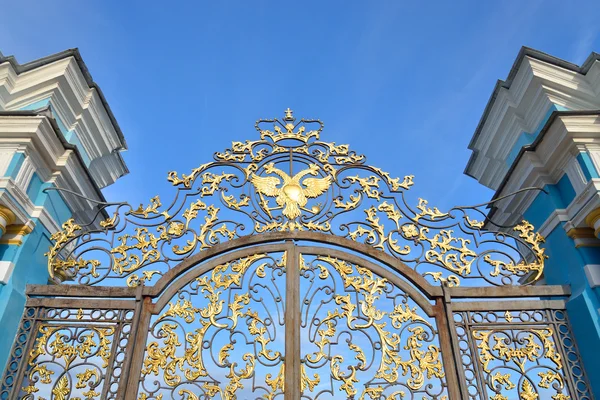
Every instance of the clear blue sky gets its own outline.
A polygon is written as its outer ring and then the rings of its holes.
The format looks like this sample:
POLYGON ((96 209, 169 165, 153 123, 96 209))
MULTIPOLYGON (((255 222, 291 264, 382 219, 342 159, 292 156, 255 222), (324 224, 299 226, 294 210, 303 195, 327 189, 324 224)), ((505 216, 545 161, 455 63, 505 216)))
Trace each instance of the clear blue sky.
POLYGON ((353 149, 368 156, 369 162, 399 176, 415 174, 415 185, 412 190, 443 210, 458 204, 470 204, 488 200, 492 193, 462 173, 469 156, 467 146, 497 79, 505 78, 522 44, 580 64, 592 50, 600 51, 600 1, 446 1, 442 2, 366 1, 273 2, 253 1, 168 2, 100 1, 60 1, 19 2, 0 0, 0 48, 5 55, 14 55, 22 63, 69 48, 78 47, 96 82, 101 86, 125 134, 130 149, 124 156, 132 173, 105 191, 108 200, 144 202, 157 193, 166 200, 171 198, 166 171, 186 172, 210 159, 213 152, 227 148, 232 140, 255 139, 254 121, 259 118, 281 116, 284 109, 291 106, 299 117, 318 117, 325 122, 324 140, 351 144, 353 149))

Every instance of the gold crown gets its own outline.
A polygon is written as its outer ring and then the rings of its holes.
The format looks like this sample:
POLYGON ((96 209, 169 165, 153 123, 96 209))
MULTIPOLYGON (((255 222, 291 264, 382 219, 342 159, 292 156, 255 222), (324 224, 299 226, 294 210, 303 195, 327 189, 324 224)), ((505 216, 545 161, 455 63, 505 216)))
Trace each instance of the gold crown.
POLYGON ((275 143, 282 140, 289 139, 295 139, 307 143, 312 137, 319 141, 319 137, 324 125, 319 119, 300 119, 297 123, 292 110, 288 107, 284 112, 284 116, 282 120, 276 119, 261 119, 255 124, 255 128, 261 133, 261 139, 269 138, 275 143), (262 125, 272 124, 272 129, 263 129, 262 125))

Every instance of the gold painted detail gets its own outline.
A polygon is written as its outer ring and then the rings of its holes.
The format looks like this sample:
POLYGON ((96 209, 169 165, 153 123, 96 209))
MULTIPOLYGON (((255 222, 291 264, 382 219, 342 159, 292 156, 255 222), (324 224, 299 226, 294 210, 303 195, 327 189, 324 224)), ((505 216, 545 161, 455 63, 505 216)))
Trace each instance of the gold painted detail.
MULTIPOLYGON (((358 395, 358 387, 354 385, 359 382, 358 374, 370 368, 369 354, 374 350, 367 350, 348 340, 348 350, 342 354, 330 355, 334 338, 342 332, 342 325, 338 323, 343 321, 349 332, 361 332, 369 338, 371 330, 375 336, 369 339, 378 343, 378 361, 373 361, 376 368, 374 378, 383 380, 388 384, 396 384, 402 376, 406 378, 405 384, 410 390, 419 391, 424 387, 427 379, 436 378, 440 379, 445 376, 440 357, 440 348, 432 343, 424 349, 424 342, 432 340, 433 327, 426 319, 417 314, 417 308, 404 303, 397 304, 390 312, 377 308, 378 300, 387 293, 390 283, 385 279, 374 275, 369 269, 353 265, 345 261, 327 256, 319 256, 315 267, 319 272, 318 278, 324 280, 331 274, 330 267, 341 277, 345 290, 358 295, 358 305, 350 294, 334 294, 333 299, 338 308, 327 312, 326 316, 319 319, 318 339, 312 341, 318 350, 305 356, 309 365, 318 365, 325 360, 329 363, 331 377, 342 384, 338 387, 346 397, 358 395), (399 333, 404 330, 409 333, 403 342, 399 333), (386 320, 392 324, 388 328, 386 320), (351 363, 352 356, 356 363, 351 363)), ((376 387, 365 387, 358 398, 379 398, 383 390, 376 387)), ((302 387, 305 392, 314 390, 308 383, 302 387)))
POLYGON ((15 223, 16 219, 16 217, 13 211, 8 208, 4 206, 0 205, 0 217, 5 221, 4 228, 2 228, 2 235, 6 229, 6 227, 11 225, 15 223))
POLYGON ((594 233, 594 230, 590 228, 572 228, 567 232, 567 236, 574 240, 581 239, 597 239, 597 238, 594 233))
POLYGON ((159 196, 156 196, 150 199, 150 204, 144 208, 145 207, 141 204, 137 209, 129 211, 128 213, 134 215, 142 216, 146 218, 151 214, 159 215, 158 208, 162 206, 159 196))
POLYGON ((243 286, 244 276, 252 266, 253 273, 259 278, 266 278, 266 264, 257 262, 267 259, 267 254, 256 254, 214 267, 211 273, 196 278, 192 285, 204 299, 204 306, 196 307, 191 299, 171 301, 166 309, 158 318, 154 324, 155 336, 161 340, 148 343, 142 369, 142 375, 159 377, 166 385, 162 390, 173 390, 186 382, 200 382, 205 398, 236 399, 239 391, 249 384, 249 379, 254 377, 257 363, 266 363, 270 365, 281 363, 280 372, 275 378, 270 374, 265 375, 264 384, 272 389, 264 398, 271 399, 283 391, 283 378, 284 368, 280 351, 274 349, 272 336, 269 332, 270 321, 250 307, 251 302, 250 293, 238 292, 243 286), (253 351, 243 352, 243 342, 228 341, 214 349, 215 358, 206 357, 206 353, 213 350, 206 345, 211 342, 216 332, 227 332, 234 337, 236 332, 240 332, 240 324, 245 324, 244 330, 253 341, 253 351), (222 369, 226 380, 220 385, 213 376, 218 373, 217 369, 222 369), (229 304, 225 304, 226 296, 232 296, 229 304), (184 335, 179 337, 183 327, 184 335), (213 367, 207 367, 207 360, 213 367), (185 331, 187 326, 193 329, 185 331), (241 358, 241 365, 236 360, 241 358))
POLYGON ((321 141, 322 121, 296 118, 289 108, 282 119, 259 120, 256 125, 260 138, 243 142, 233 142, 231 148, 214 154, 214 162, 202 164, 188 174, 168 173, 168 179, 178 190, 174 201, 168 206, 157 195, 138 207, 120 204, 106 220, 100 221, 98 230, 84 230, 72 220, 66 221, 61 230, 52 236, 54 243, 47 255, 50 275, 61 280, 76 279, 79 283, 95 284, 106 278, 121 278, 130 286, 150 283, 146 270, 158 278, 186 257, 233 239, 262 233, 303 231, 340 236, 386 252, 440 283, 459 285, 462 279, 473 278, 499 285, 517 285, 525 277, 534 277, 525 281, 529 285, 541 276, 546 256, 540 245, 544 241, 527 221, 514 228, 517 234, 486 232, 484 225, 485 212, 476 207, 456 207, 444 212, 420 197, 416 205, 407 203, 405 194, 414 184, 414 176, 394 177, 379 168, 367 164, 364 156, 350 150, 348 145, 321 141), (512 240, 518 240, 523 246, 517 246, 512 240))
POLYGON ((111 350, 115 328, 108 326, 70 327, 47 325, 41 325, 32 350, 29 353, 28 363, 31 368, 28 373, 29 385, 21 389, 28 394, 37 393, 51 392, 54 399, 99 398, 104 383, 104 374, 108 366, 111 355, 111 350))
POLYGON ((4 244, 20 246, 23 242, 24 237, 32 232, 32 227, 27 225, 17 224, 6 226, 6 230, 4 234, 0 239, 0 244, 4 244))
POLYGON ((533 225, 524 220, 521 224, 514 227, 513 230, 519 232, 519 236, 525 244, 529 245, 535 258, 533 262, 530 263, 523 259, 516 264, 512 261, 508 262, 493 260, 488 254, 484 258, 485 261, 493 266, 494 270, 489 274, 493 277, 506 273, 524 276, 533 274, 532 282, 537 281, 542 275, 544 267, 544 260, 549 257, 545 254, 545 249, 541 248, 541 244, 546 240, 538 233, 534 232, 533 225))
POLYGON ((460 279, 455 275, 450 275, 446 278, 442 277, 443 272, 427 272, 423 275, 428 276, 426 275, 432 276, 434 281, 437 282, 439 281, 443 283, 446 283, 448 287, 455 287, 460 285, 460 279))
MULTIPOLYGON (((565 392, 564 378, 561 372, 563 368, 563 361, 555 346, 553 329, 549 327, 540 327, 540 329, 531 328, 527 330, 519 331, 473 330, 472 335, 475 340, 478 351, 478 358, 484 373, 489 374, 489 387, 494 393, 491 399, 507 399, 516 394, 520 400, 528 400, 546 398, 541 395, 541 390, 548 390, 552 392, 544 391, 544 395, 549 396, 553 399, 560 399, 565 400, 571 398, 565 392), (521 383, 517 386, 518 377, 512 378, 513 374, 522 376, 521 383), (538 380, 534 382, 534 375, 529 374, 530 370, 535 372, 538 380), (548 360, 552 365, 546 364, 548 360)), ((505 316, 508 322, 512 321, 513 317, 507 312, 505 316)))
MULTIPOLYGON (((323 178, 306 178, 301 182, 300 180, 306 175, 317 175, 320 166, 312 164, 306 169, 298 173, 291 177, 281 170, 274 167, 273 163, 265 165, 265 172, 269 174, 275 174, 281 177, 262 177, 252 174, 250 180, 255 187, 257 192, 262 196, 276 197, 276 201, 279 207, 283 209, 282 214, 291 220, 300 216, 306 205, 309 198, 316 198, 320 196, 330 187, 332 178, 330 175, 323 178), (283 179, 283 185, 278 187, 281 183, 283 179)), ((271 215, 271 211, 275 209, 265 205, 263 209, 267 214, 271 215)), ((316 209, 314 214, 321 210, 316 209)), ((312 209, 306 211, 313 213, 312 209)))
POLYGON ((600 208, 597 208, 592 211, 585 217, 585 221, 588 226, 596 231, 597 231, 596 226, 597 221, 600 220, 600 208))
POLYGON ((58 231, 49 238, 55 243, 45 255, 48 259, 48 270, 51 278, 57 278, 61 281, 71 279, 77 275, 81 270, 89 270, 90 275, 94 277, 99 277, 96 269, 101 263, 97 260, 86 260, 81 257, 76 258, 69 256, 65 259, 59 257, 59 252, 65 245, 77 238, 77 232, 81 230, 81 226, 75 224, 74 219, 72 218, 62 224, 62 231, 58 231))
POLYGON ((127 272, 131 272, 135 271, 145 264, 158 261, 160 257, 160 252, 158 249, 159 240, 166 239, 166 230, 162 227, 161 234, 157 237, 146 228, 136 228, 134 235, 126 234, 117 238, 122 243, 111 250, 114 259, 113 268, 114 272, 121 275, 127 272))

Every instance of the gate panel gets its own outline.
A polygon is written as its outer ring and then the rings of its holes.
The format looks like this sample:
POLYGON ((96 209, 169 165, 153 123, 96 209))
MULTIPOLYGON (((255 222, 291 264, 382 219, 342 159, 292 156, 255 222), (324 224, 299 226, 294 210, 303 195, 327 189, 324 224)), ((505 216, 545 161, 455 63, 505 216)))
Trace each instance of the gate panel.
MULTIPOLYGON (((569 327, 565 309, 527 308, 527 301, 523 301, 522 309, 514 310, 518 303, 502 311, 467 310, 454 313, 454 317, 461 358, 458 362, 463 366, 469 399, 477 400, 481 399, 502 400, 514 399, 529 400, 545 399, 560 400, 592 398, 569 327)), ((468 308, 469 303, 460 303, 462 309, 468 308)))
POLYGON ((274 398, 282 394, 284 378, 285 326, 284 322, 286 289, 285 252, 255 254, 218 265, 211 271, 199 276, 178 290, 165 307, 152 318, 145 353, 142 364, 138 399, 170 399, 193 400, 209 398, 221 399, 274 398))
POLYGON ((395 400, 407 398, 448 399, 448 389, 441 355, 440 342, 432 305, 423 297, 413 291, 404 290, 366 266, 328 255, 309 255, 304 252, 300 258, 301 327, 302 351, 301 387, 303 398, 317 400, 346 398, 395 400), (420 306, 425 302, 426 310, 420 306))
POLYGON ((21 381, 19 371, 26 366, 24 361, 28 346, 35 336, 31 334, 35 324, 37 314, 39 310, 37 308, 27 307, 24 312, 11 352, 9 361, 5 372, 3 378, 0 389, 0 399, 5 400, 9 399, 11 393, 19 386, 21 381))
POLYGON ((2 399, 16 398, 23 399, 115 399, 121 374, 131 331, 134 312, 133 307, 134 302, 105 301, 101 300, 94 301, 95 307, 91 306, 90 301, 70 299, 43 299, 48 307, 41 306, 41 299, 30 299, 29 303, 38 303, 36 307, 27 307, 21 325, 12 353, 14 358, 10 364, 4 379, 1 395, 2 399), (65 303, 65 306, 52 307, 52 303, 65 303), (21 369, 15 368, 20 360, 21 369), (80 305, 80 309, 71 306, 75 304, 80 305), (102 308, 102 303, 108 303, 106 307, 102 308))

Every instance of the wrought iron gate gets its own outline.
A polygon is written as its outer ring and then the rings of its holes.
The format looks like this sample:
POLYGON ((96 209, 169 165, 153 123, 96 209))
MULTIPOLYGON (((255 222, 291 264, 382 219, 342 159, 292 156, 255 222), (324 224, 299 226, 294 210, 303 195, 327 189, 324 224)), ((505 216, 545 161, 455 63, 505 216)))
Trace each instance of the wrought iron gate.
POLYGON ((517 234, 487 232, 474 216, 485 217, 479 206, 454 208, 444 213, 420 198, 413 209, 406 194, 412 183, 412 175, 401 180, 363 162, 365 157, 350 151, 348 146, 318 141, 323 124, 316 120, 295 120, 289 108, 283 119, 258 121, 259 140, 237 143, 188 175, 169 174, 169 180, 179 189, 171 206, 163 207, 158 197, 139 209, 118 203, 109 219, 83 226, 67 220, 48 254, 50 275, 62 284, 29 287, 26 308, 0 392, 0 399, 129 399, 133 400, 266 399, 425 399, 558 400, 592 398, 564 310, 569 287, 520 285, 534 282, 543 274, 543 240, 526 221, 514 228, 517 234))

